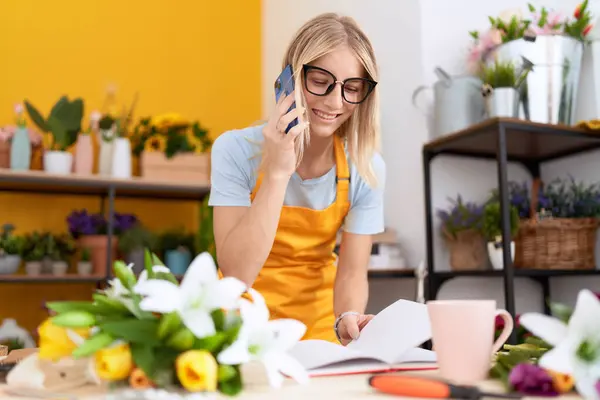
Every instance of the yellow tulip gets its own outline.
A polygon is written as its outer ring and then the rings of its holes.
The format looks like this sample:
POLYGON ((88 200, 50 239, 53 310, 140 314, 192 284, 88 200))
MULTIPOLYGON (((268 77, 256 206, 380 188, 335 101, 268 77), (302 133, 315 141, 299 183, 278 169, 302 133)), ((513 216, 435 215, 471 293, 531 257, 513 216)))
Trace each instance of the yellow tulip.
POLYGON ((70 356, 74 350, 79 346, 72 341, 67 332, 68 329, 85 339, 89 337, 90 334, 90 330, 86 328, 78 329, 66 328, 57 326, 52 322, 51 318, 47 318, 38 328, 39 340, 39 358, 47 360, 56 361, 64 357, 70 356))
POLYGON ((99 378, 106 381, 116 381, 126 379, 130 374, 133 368, 133 362, 131 352, 128 344, 120 344, 115 346, 102 349, 95 353, 95 369, 99 378))
POLYGON ((185 389, 192 392, 209 391, 216 391, 218 374, 218 366, 216 361, 210 352, 203 350, 189 350, 179 355, 176 360, 176 370, 177 376, 180 382, 185 389))
POLYGON ((570 392, 573 388, 575 383, 573 377, 569 375, 550 370, 546 370, 551 377, 553 382, 553 386, 555 390, 559 393, 565 393, 570 392))

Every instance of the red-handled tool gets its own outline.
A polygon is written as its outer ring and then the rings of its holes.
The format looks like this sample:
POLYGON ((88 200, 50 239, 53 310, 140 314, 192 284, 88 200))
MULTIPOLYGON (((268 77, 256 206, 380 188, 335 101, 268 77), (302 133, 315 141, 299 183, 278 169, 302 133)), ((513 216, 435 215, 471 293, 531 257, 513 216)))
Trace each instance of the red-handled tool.
POLYGON ((379 374, 370 377, 368 382, 371 387, 383 393, 406 397, 446 399, 463 399, 476 400, 485 397, 516 399, 521 399, 522 396, 513 394, 491 393, 481 392, 477 387, 456 385, 450 384, 443 381, 429 378, 398 374, 379 374))

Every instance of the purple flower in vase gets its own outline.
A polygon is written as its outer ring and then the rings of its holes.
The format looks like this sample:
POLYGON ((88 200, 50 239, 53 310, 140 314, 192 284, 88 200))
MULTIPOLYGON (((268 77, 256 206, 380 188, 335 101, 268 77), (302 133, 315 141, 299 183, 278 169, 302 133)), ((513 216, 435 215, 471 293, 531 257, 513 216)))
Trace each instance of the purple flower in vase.
POLYGON ((74 238, 77 238, 84 235, 91 235, 100 234, 106 224, 101 214, 90 214, 84 209, 79 211, 73 211, 67 218, 68 227, 69 231, 74 238))
POLYGON ((116 234, 120 234, 132 228, 138 223, 138 219, 135 215, 131 214, 125 214, 115 213, 114 218, 114 230, 116 234))
POLYGON ((526 363, 522 363, 515 366, 511 371, 509 377, 509 381, 514 389, 521 393, 537 396, 557 396, 558 393, 554 387, 552 377, 543 369, 537 365, 526 363))

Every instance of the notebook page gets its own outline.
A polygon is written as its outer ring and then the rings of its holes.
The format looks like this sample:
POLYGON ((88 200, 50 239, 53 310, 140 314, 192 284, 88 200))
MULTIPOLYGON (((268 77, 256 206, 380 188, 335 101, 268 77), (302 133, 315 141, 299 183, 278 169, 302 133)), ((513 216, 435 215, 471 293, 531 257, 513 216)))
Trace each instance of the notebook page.
POLYGON ((308 370, 344 361, 363 358, 363 355, 358 351, 330 342, 322 340, 304 340, 297 343, 288 353, 295 358, 308 370))
POLYGON ((375 316, 362 330, 359 339, 348 344, 347 348, 355 351, 366 357, 381 360, 389 364, 394 364, 402 361, 402 355, 409 350, 417 347, 431 338, 431 329, 427 309, 424 304, 401 299, 390 305, 375 316))

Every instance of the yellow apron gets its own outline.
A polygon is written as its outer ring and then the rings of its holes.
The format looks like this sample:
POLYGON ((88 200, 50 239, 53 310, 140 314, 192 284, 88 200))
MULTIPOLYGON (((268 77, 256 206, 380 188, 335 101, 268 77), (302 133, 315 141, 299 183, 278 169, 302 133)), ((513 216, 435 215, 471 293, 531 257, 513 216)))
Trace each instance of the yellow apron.
MULTIPOLYGON (((308 327, 304 339, 319 339, 337 342, 333 327, 335 320, 333 304, 333 290, 336 271, 334 250, 336 243, 336 236, 350 207, 348 195, 350 174, 342 140, 335 134, 334 139, 334 148, 336 167, 336 200, 324 210, 317 210, 293 206, 283 206, 277 231, 272 249, 253 286, 264 297, 273 319, 284 318, 292 318, 303 322, 308 327)), ((259 174, 256 185, 251 195, 253 201, 261 183, 263 174, 259 174)))

